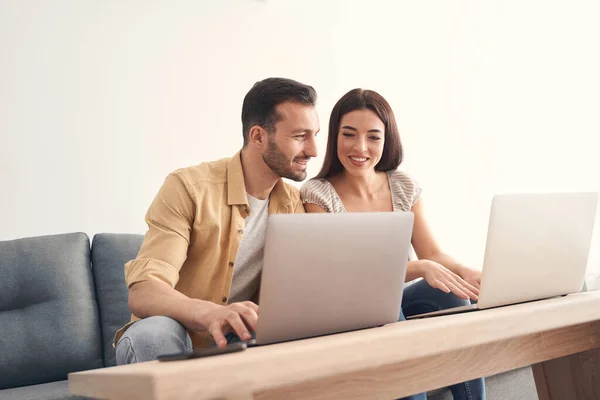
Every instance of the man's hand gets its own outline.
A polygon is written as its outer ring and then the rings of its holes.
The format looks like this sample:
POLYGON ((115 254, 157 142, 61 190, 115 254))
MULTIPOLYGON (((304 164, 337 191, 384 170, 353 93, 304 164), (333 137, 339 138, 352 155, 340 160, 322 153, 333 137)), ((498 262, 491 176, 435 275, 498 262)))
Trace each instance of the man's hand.
POLYGON ((440 264, 430 260, 423 259, 418 261, 419 265, 420 274, 427 282, 430 286, 441 290, 446 293, 453 293, 460 298, 467 300, 469 299, 476 300, 478 299, 479 289, 461 277, 440 264))
POLYGON ((233 330, 242 340, 250 340, 251 336, 250 331, 255 331, 258 317, 259 306, 254 303, 249 301, 244 302, 233 303, 226 306, 216 305, 216 304, 203 315, 201 323, 212 336, 219 348, 227 346, 227 341, 224 335, 233 330))
POLYGON ((459 272, 459 275, 467 282, 478 289, 480 289, 481 281, 481 275, 482 275, 481 271, 472 269, 467 267, 463 267, 459 272))

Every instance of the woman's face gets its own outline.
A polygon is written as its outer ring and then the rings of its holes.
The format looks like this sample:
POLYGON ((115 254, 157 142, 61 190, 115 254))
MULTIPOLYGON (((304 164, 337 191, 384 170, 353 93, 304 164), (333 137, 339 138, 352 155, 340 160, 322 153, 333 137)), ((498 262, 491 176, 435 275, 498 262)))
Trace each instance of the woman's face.
POLYGON ((352 175, 362 175, 372 172, 382 156, 384 146, 385 130, 385 126, 377 114, 368 109, 354 110, 342 116, 337 139, 337 154, 345 170, 352 175))

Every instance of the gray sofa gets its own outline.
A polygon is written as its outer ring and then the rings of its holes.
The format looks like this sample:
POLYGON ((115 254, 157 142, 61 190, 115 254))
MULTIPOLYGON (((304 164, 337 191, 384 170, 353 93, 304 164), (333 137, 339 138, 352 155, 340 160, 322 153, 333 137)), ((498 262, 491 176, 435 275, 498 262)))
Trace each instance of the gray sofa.
POLYGON ((91 247, 88 235, 81 233, 72 233, 0 242, 0 400, 25 400, 78 398, 70 396, 66 379, 69 372, 115 366, 115 355, 112 343, 114 332, 129 320, 128 295, 123 276, 123 265, 125 261, 135 257, 142 241, 142 235, 117 234, 95 234, 91 247))
MULTIPOLYGON (((135 257, 143 239, 143 235, 123 234, 96 234, 91 242, 85 233, 70 233, 0 242, 0 400, 29 400, 78 399, 68 393, 67 374, 71 372, 114 366, 115 356, 112 340, 116 330, 129 320, 130 314, 127 301, 128 292, 124 282, 123 267, 125 262, 135 257)), ((493 400, 537 400, 530 369, 526 368, 487 378, 486 383, 487 398, 493 400)), ((430 399, 450 399, 449 392, 443 391, 430 395, 430 399)))

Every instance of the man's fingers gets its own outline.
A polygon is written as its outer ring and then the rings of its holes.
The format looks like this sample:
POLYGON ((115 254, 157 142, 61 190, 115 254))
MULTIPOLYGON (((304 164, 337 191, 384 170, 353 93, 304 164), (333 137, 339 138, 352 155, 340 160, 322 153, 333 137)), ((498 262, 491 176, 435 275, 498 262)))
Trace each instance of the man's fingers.
POLYGON ((256 325, 258 317, 257 311, 258 307, 255 303, 249 302, 237 303, 232 304, 232 309, 239 313, 242 317, 249 328, 251 328, 254 332, 256 329, 256 325))
POLYGON ((243 340, 250 340, 251 336, 246 326, 237 312, 232 310, 227 317, 227 321, 232 328, 238 336, 243 340))
POLYGON ((222 331, 222 327, 219 323, 214 323, 209 326, 209 332, 213 338, 213 339, 219 348, 225 347, 227 345, 227 341, 222 331))
POLYGON ((255 312, 258 314, 259 308, 260 307, 256 304, 250 301, 246 301, 242 303, 240 303, 250 308, 255 312))
POLYGON ((258 317, 257 313, 252 309, 248 308, 244 310, 240 313, 240 314, 246 324, 252 331, 256 331, 256 326, 258 318, 258 317))

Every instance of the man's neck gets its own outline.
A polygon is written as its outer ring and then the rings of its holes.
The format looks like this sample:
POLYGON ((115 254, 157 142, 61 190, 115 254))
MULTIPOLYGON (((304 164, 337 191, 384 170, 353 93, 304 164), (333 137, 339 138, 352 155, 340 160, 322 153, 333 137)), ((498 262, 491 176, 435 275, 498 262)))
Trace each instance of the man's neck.
POLYGON ((255 198, 263 200, 268 198, 275 185, 278 181, 281 178, 274 173, 264 162, 261 155, 247 148, 243 148, 241 152, 241 161, 245 184, 246 192, 255 198))

